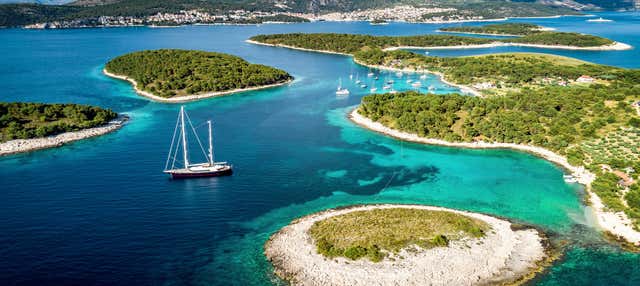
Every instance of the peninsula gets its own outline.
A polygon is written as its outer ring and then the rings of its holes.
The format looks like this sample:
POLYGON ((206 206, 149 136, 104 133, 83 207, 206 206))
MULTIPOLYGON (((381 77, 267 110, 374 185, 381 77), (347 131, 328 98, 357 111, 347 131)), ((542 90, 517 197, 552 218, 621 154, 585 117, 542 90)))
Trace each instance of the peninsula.
MULTIPOLYGON (((356 62, 370 67, 408 72, 433 73, 440 75, 446 80, 478 96, 420 94, 412 92, 393 94, 377 94, 364 97, 361 106, 352 115, 352 119, 362 126, 402 139, 426 143, 475 148, 511 148, 533 153, 558 164, 570 171, 575 178, 569 178, 585 185, 600 225, 605 231, 640 246, 640 187, 637 183, 640 166, 640 145, 636 139, 640 134, 640 110, 637 81, 640 71, 600 65, 554 55, 513 53, 453 58, 432 57, 401 50, 383 50, 390 45, 397 45, 400 37, 380 37, 356 35, 314 34, 310 35, 290 34, 286 35, 259 36, 253 39, 273 44, 282 43, 296 47, 325 52, 339 52, 351 54, 356 62), (335 37, 333 42, 312 41, 298 42, 301 38, 313 39, 335 37), (367 41, 339 41, 343 38, 359 39, 367 41)), ((409 37, 415 41, 424 40, 419 37, 409 37)))
POLYGON ((0 156, 60 146, 66 143, 100 135, 108 133, 119 129, 127 118, 123 116, 119 116, 111 110, 91 106, 72 104, 11 103, 0 103, 0 156))
POLYGON ((200 51, 168 49, 135 52, 117 57, 105 64, 104 73, 108 76, 128 81, 133 84, 134 88, 138 94, 156 101, 171 103, 177 103, 248 91, 268 88, 283 85, 292 81, 293 77, 286 72, 275 68, 257 64, 252 64, 239 57, 220 53, 200 51))
POLYGON ((534 229, 515 226, 507 221, 486 215, 429 206, 409 205, 361 205, 315 213, 296 220, 273 235, 265 245, 265 255, 274 266, 276 274, 294 285, 429 285, 435 283, 445 285, 464 285, 517 283, 532 277, 548 256, 545 250, 543 235, 534 229))
POLYGON ((442 32, 487 35, 514 36, 523 36, 546 31, 551 31, 552 29, 533 24, 523 23, 503 23, 499 24, 491 24, 480 26, 463 26, 445 27, 438 30, 442 32))
POLYGON ((528 46, 542 48, 582 50, 621 50, 630 49, 631 46, 604 38, 596 36, 575 33, 557 32, 546 31, 515 38, 497 39, 450 35, 385 36, 379 36, 351 34, 318 33, 314 34, 294 33, 288 34, 258 35, 250 38, 250 42, 290 48, 307 49, 319 51, 327 51, 352 54, 366 47, 371 48, 375 47, 385 50, 410 49, 446 49, 469 48, 483 48, 509 45, 516 46, 528 46))

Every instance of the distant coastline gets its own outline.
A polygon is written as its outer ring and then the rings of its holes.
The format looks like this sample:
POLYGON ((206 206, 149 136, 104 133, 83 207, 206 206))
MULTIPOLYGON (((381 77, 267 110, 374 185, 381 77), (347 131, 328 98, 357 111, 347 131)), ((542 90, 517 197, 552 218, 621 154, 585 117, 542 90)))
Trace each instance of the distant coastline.
POLYGON ((126 76, 114 74, 109 72, 105 69, 103 69, 103 73, 108 76, 117 79, 123 80, 129 82, 133 87, 137 94, 155 101, 166 103, 181 103, 199 100, 202 99, 227 95, 245 92, 266 89, 286 85, 292 82, 293 79, 280 83, 239 89, 235 89, 226 91, 212 92, 183 96, 178 96, 169 98, 161 97, 149 92, 142 90, 138 88, 138 83, 133 79, 126 76))
POLYGON ((17 139, 5 142, 0 144, 0 156, 8 155, 33 151, 61 146, 68 143, 80 140, 98 136, 113 132, 123 127, 125 123, 129 120, 129 117, 125 115, 121 115, 116 119, 104 125, 96 127, 70 132, 61 133, 56 135, 46 137, 26 139, 17 139))

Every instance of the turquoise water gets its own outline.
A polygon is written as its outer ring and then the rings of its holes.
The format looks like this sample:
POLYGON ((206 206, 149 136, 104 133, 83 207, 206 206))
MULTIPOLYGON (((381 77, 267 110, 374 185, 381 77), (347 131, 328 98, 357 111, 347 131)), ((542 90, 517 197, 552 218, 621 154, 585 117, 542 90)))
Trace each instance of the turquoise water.
MULTIPOLYGON (((398 141, 357 127, 344 116, 368 92, 347 79, 352 72, 371 85, 377 84, 365 76, 368 70, 358 66, 347 57, 251 45, 243 40, 260 33, 309 32, 335 32, 401 35, 433 32, 442 25, 392 24, 378 27, 359 22, 248 26, 192 26, 168 29, 126 28, 33 31, 16 29, 0 30, 0 100, 9 101, 75 102, 105 106, 132 116, 131 123, 115 133, 49 150, 0 158, 0 279, 3 285, 81 284, 88 285, 164 284, 169 285, 279 285, 262 253, 262 246, 269 235, 296 217, 331 207, 360 203, 394 202, 436 205, 491 214, 538 226, 549 232, 554 241, 567 244, 565 256, 530 284, 551 285, 636 285, 640 283, 640 258, 606 242, 595 228, 582 202, 583 192, 579 186, 565 184, 559 167, 527 154, 504 150, 466 150, 428 146, 398 141), (104 77, 100 72, 104 62, 125 52, 157 48, 188 48, 233 53, 250 61, 284 68, 297 78, 290 86, 200 101, 185 105, 196 123, 210 118, 215 122, 216 154, 220 160, 228 160, 236 167, 232 177, 177 181, 168 180, 162 172, 178 106, 151 102, 134 94, 128 84, 104 77), (353 93, 347 97, 336 97, 334 92, 340 78, 353 93)), ((584 18, 571 17, 530 20, 546 26, 597 34, 640 47, 638 13, 605 14, 617 21, 609 24, 585 24, 584 18)), ((537 52, 551 52, 618 66, 639 67, 638 50, 615 52, 572 52, 532 49, 537 52)), ((491 49, 433 52, 452 56, 500 51, 491 49)), ((457 91, 430 77, 422 87, 433 85, 438 93, 457 91)), ((405 75, 398 89, 411 89, 403 80, 418 76, 405 75)), ((395 76, 375 71, 382 78, 395 76)))

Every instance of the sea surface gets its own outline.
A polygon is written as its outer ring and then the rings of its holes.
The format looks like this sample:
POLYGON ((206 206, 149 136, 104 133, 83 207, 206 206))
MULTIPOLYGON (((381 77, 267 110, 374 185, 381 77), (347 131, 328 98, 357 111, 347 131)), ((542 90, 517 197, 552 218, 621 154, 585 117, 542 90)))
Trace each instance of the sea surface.
MULTIPOLYGON (((328 208, 361 203, 397 203, 426 204, 485 213, 540 227, 548 232, 553 241, 563 246, 564 256, 529 284, 536 285, 640 285, 640 255, 627 252, 603 239, 584 200, 584 192, 579 185, 564 183, 561 168, 529 154, 506 150, 468 150, 419 145, 396 140, 363 129, 350 122, 345 116, 374 85, 381 91, 382 80, 394 78, 398 90, 413 89, 405 80, 419 78, 415 75, 397 76, 374 70, 379 80, 366 77, 369 70, 353 63, 350 57, 252 45, 244 42, 250 36, 263 33, 330 32, 394 35, 435 33, 439 27, 455 25, 393 23, 385 26, 372 26, 364 22, 336 23, 313 23, 246 26, 189 26, 174 28, 117 28, 50 30, 0 29, 0 100, 90 104, 107 107, 130 116, 132 120, 120 131, 58 148, 0 158, 0 285, 267 285, 280 284, 262 253, 265 240, 274 232, 297 217, 328 208), (195 49, 231 53, 253 62, 280 67, 297 78, 288 86, 199 101, 184 105, 198 130, 205 136, 204 121, 213 119, 216 159, 233 163, 235 174, 229 177, 172 181, 162 174, 179 106, 152 102, 135 94, 129 84, 105 77, 101 72, 105 62, 126 52, 164 48, 195 49), (339 80, 352 92, 348 97, 334 95, 339 80), (365 90, 354 83, 356 77, 370 85, 365 90)), ((535 23, 560 30, 595 34, 640 47, 640 13, 600 13, 614 23, 588 23, 583 16, 512 21, 535 23)), ((502 47, 492 49, 432 51, 431 55, 454 56, 516 51, 552 53, 604 64, 633 68, 640 68, 640 50, 601 52, 502 47)), ((458 91, 431 76, 423 81, 423 92, 430 86, 438 94, 458 91)), ((192 146, 192 162, 203 158, 197 146, 192 146)))

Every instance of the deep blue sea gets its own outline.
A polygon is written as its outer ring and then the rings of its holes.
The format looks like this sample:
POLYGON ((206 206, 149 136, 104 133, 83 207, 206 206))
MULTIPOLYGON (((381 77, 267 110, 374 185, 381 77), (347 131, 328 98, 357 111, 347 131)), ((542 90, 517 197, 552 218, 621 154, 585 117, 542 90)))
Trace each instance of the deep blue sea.
MULTIPOLYGON (((297 217, 327 208, 358 203, 391 202, 436 205, 497 215, 544 228, 555 241, 565 245, 565 255, 530 284, 537 285, 640 285, 640 256, 622 250, 604 240, 595 226, 580 186, 563 182, 561 169, 548 162, 527 154, 505 150, 468 150, 427 146, 403 142, 361 129, 344 117, 368 92, 348 80, 351 72, 370 85, 382 84, 365 77, 368 70, 353 63, 349 57, 251 45, 244 42, 250 36, 263 33, 328 32, 398 35, 433 33, 444 25, 395 23, 385 26, 372 26, 365 22, 341 23, 314 23, 248 26, 190 26, 174 28, 119 28, 52 30, 0 29, 0 100, 94 104, 130 115, 132 120, 120 131, 58 148, 0 158, 0 285, 265 285, 280 284, 262 253, 264 244, 268 236, 297 217), (185 105, 195 125, 213 119, 216 157, 234 164, 235 174, 229 177, 173 181, 162 174, 179 106, 152 102, 136 95, 127 83, 105 77, 100 71, 107 60, 127 52, 163 48, 197 49, 235 54, 252 62, 275 66, 291 73, 296 79, 292 84, 278 88, 204 100, 185 105), (334 92, 340 78, 352 95, 338 98, 334 92)), ((584 17, 514 20, 535 23, 565 31, 575 31, 599 35, 640 47, 640 13, 602 13, 614 23, 588 23, 584 17)), ((456 56, 498 52, 520 51, 554 53, 604 64, 633 68, 640 68, 640 50, 618 51, 570 51, 508 47, 476 50, 432 51, 431 55, 456 56)), ((433 85, 438 93, 456 92, 431 76, 423 86, 433 85)), ((382 78, 394 76, 375 71, 382 78)), ((412 88, 404 83, 399 89, 412 88)))

